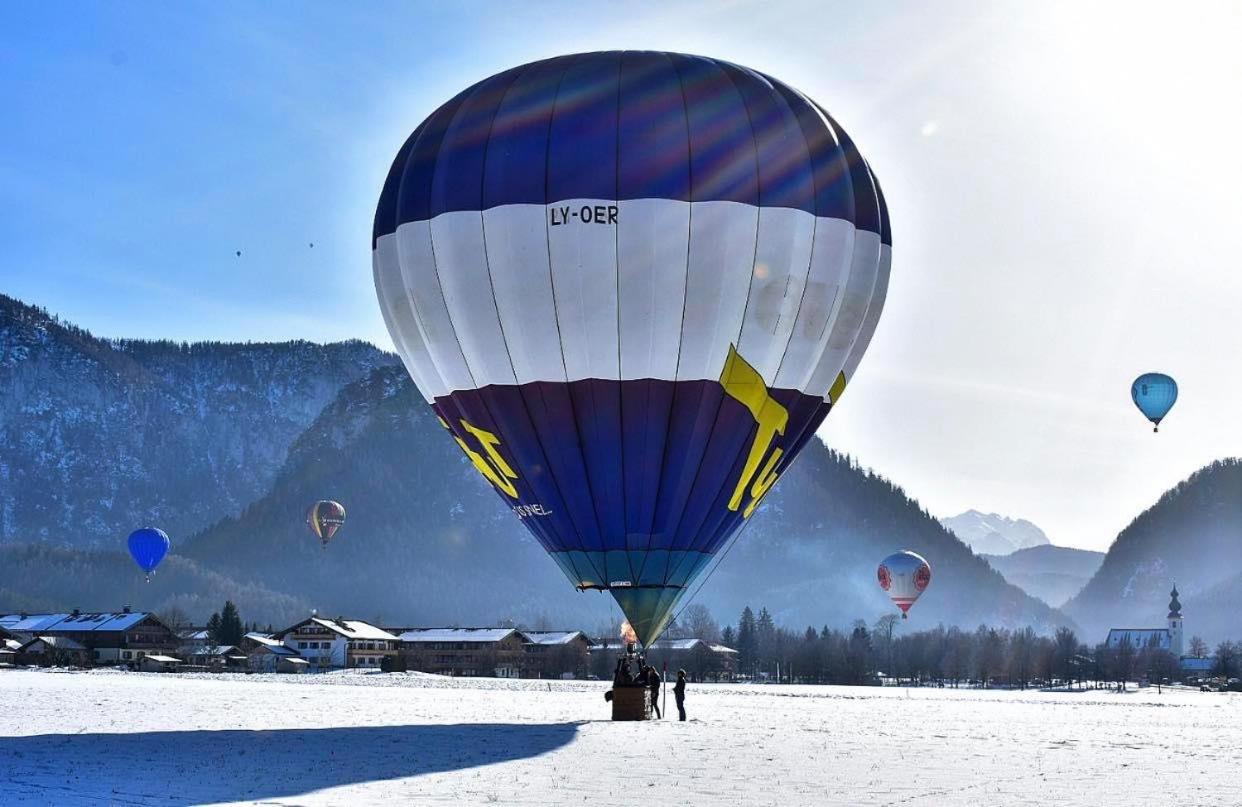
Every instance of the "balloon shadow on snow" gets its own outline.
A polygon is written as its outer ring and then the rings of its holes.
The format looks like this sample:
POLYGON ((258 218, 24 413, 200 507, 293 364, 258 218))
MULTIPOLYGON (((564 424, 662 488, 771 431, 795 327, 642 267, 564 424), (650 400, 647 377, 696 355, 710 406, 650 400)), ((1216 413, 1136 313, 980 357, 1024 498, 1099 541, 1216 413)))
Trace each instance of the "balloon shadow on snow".
POLYGON ((50 734, 0 738, 0 770, 5 771, 2 788, 16 799, 51 799, 57 803, 129 801, 177 806, 220 801, 246 801, 295 796, 338 786, 453 771, 533 757, 564 747, 576 737, 578 723, 500 724, 495 723, 256 730, 196 730, 107 734, 50 734))

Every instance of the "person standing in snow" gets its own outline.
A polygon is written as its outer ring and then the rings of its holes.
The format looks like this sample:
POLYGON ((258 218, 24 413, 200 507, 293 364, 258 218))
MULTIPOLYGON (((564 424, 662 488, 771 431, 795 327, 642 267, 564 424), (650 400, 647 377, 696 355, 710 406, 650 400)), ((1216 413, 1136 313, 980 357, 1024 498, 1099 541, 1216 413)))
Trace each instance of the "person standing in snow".
POLYGON ((677 675, 677 680, 674 687, 675 700, 679 714, 679 720, 684 722, 687 719, 684 705, 686 686, 686 674, 684 669, 679 669, 677 675))
POLYGON ((659 707, 658 701, 662 679, 659 673, 654 667, 649 666, 645 668, 645 682, 650 691, 652 708, 655 712, 658 719, 662 719, 662 714, 659 707))

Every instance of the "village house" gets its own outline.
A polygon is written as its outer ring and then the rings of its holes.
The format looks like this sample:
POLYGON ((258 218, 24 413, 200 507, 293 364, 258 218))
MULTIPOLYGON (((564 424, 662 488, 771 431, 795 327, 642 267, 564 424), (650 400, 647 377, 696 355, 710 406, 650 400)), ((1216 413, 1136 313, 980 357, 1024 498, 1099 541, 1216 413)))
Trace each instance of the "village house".
POLYGON ((519 632, 526 640, 523 648, 525 656, 521 671, 521 677, 574 679, 587 677, 592 640, 580 631, 533 631, 523 630, 519 632))
POLYGON ((313 616, 282 631, 272 634, 271 638, 281 641, 285 646, 294 650, 315 669, 352 668, 381 669, 385 658, 396 658, 400 642, 398 637, 368 623, 356 620, 332 619, 313 616))
POLYGON ((64 637, 79 644, 89 652, 88 663, 107 665, 116 664, 135 664, 148 655, 171 655, 180 643, 178 637, 153 614, 146 612, 134 612, 127 607, 118 612, 83 612, 76 610, 70 613, 48 614, 10 614, 0 616, 0 627, 27 640, 37 637, 64 637))
POLYGON ((491 676, 505 678, 516 678, 521 676, 526 655, 525 646, 528 640, 514 628, 417 628, 400 634, 402 666, 407 670, 458 676, 491 676))
POLYGON ((245 667, 251 671, 257 672, 303 673, 307 671, 309 664, 296 650, 265 634, 257 633, 248 633, 243 638, 239 649, 246 658, 245 667))
POLYGON ((54 666, 89 666, 91 659, 90 652, 83 645, 66 636, 42 635, 33 638, 17 647, 15 651, 15 663, 47 667, 54 666))

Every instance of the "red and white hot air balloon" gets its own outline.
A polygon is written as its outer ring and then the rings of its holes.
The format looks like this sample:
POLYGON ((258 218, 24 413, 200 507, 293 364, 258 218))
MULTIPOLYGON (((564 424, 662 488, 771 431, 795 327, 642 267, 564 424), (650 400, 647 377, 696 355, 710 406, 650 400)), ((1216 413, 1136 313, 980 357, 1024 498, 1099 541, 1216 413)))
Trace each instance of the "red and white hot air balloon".
POLYGON ((909 550, 904 550, 895 553, 884 559, 878 567, 877 574, 879 584, 901 611, 903 619, 907 618, 907 612, 929 585, 931 580, 931 569, 929 563, 921 556, 909 550))

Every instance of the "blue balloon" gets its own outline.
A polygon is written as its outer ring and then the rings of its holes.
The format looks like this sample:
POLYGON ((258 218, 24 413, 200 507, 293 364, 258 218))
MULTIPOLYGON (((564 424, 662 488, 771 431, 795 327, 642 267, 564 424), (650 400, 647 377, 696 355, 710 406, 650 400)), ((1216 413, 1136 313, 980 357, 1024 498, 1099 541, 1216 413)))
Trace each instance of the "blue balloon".
POLYGON ((128 538, 128 549, 135 562, 146 572, 149 581, 150 575, 163 559, 170 547, 170 540, 167 534, 160 529, 147 527, 134 531, 128 538))
POLYGON ((1141 412, 1155 425, 1154 431, 1158 431, 1158 426, 1176 402, 1178 397, 1178 388, 1174 379, 1162 373, 1147 373, 1138 377, 1132 384, 1132 399, 1141 412))

